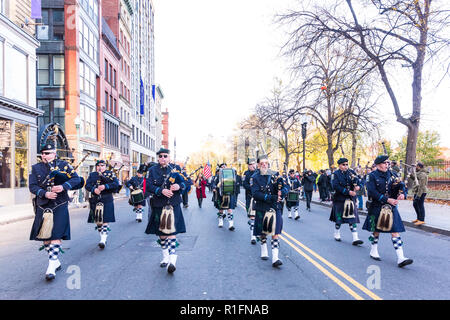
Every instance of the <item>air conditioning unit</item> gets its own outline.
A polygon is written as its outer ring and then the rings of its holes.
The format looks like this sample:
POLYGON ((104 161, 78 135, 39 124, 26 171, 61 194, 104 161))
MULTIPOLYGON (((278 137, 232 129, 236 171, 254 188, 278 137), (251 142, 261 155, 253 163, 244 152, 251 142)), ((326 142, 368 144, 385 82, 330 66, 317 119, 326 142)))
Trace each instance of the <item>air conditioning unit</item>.
POLYGON ((47 25, 39 25, 37 26, 36 27, 36 35, 38 40, 49 40, 49 26, 47 25))

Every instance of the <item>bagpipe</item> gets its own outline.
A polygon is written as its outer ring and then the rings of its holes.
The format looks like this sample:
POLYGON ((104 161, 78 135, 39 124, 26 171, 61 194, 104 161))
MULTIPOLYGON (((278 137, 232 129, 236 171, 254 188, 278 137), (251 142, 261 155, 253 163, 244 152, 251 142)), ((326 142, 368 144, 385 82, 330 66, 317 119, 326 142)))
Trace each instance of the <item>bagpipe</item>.
MULTIPOLYGON (((59 159, 55 160, 55 166, 51 163, 49 163, 50 167, 50 172, 42 183, 40 187, 50 192, 52 187, 56 185, 61 185, 71 179, 74 173, 76 173, 77 168, 81 165, 90 154, 89 151, 83 158, 76 166, 72 168, 67 164, 60 168, 59 165, 62 163, 58 163, 59 159)), ((79 177, 81 182, 72 187, 71 190, 77 190, 83 188, 85 184, 85 181, 83 177, 79 177)))

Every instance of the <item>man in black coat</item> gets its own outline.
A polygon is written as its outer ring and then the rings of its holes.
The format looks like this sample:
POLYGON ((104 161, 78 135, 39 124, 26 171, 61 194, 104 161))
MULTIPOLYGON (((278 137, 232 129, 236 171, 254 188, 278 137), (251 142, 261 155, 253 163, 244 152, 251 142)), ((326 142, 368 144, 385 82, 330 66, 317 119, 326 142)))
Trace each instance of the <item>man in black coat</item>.
POLYGON ((308 211, 312 211, 311 210, 310 206, 312 197, 312 193, 314 189, 315 178, 311 170, 305 170, 304 175, 303 173, 302 181, 303 189, 305 193, 307 209, 308 211))

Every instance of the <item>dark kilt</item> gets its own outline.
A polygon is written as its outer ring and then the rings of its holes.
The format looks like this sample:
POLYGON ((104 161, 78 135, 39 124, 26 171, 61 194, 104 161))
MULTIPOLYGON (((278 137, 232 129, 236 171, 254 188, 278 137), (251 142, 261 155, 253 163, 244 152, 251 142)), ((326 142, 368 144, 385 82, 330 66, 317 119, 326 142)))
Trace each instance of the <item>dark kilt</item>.
POLYGON ((295 202, 290 202, 289 200, 289 203, 286 199, 285 203, 286 201, 286 206, 289 211, 290 208, 297 207, 299 206, 299 201, 295 202))
POLYGON ((342 201, 333 201, 332 209, 330 215, 329 220, 334 222, 337 224, 349 224, 360 223, 356 202, 357 201, 353 200, 354 206, 354 212, 355 218, 347 219, 342 218, 342 216, 344 209, 344 202, 342 201))
POLYGON ((70 240, 70 223, 68 207, 68 203, 67 201, 60 204, 53 208, 53 206, 36 206, 35 218, 32 227, 30 235, 30 240, 42 241, 43 240, 70 240), (47 239, 38 239, 37 236, 39 233, 43 220, 43 210, 50 207, 53 211, 53 225, 52 234, 51 238, 47 239))
POLYGON ((381 206, 371 206, 368 211, 367 217, 363 225, 362 229, 372 232, 383 233, 390 233, 405 232, 405 228, 400 215, 398 211, 397 207, 392 207, 393 215, 393 223, 392 227, 390 231, 381 231, 378 229, 376 227, 381 209, 381 206))
POLYGON ((220 196, 218 196, 216 201, 214 201, 214 206, 219 210, 235 209, 237 205, 237 196, 235 195, 230 195, 230 203, 229 208, 223 209, 221 206, 222 201, 222 197, 220 196))
MULTIPOLYGON (((263 235, 262 230, 263 218, 265 214, 265 212, 259 211, 256 210, 255 215, 254 227, 253 231, 253 235, 258 236, 259 236, 263 235)), ((275 234, 281 234, 283 226, 282 211, 281 209, 277 209, 276 212, 276 221, 275 234)))
MULTIPOLYGON (((116 222, 115 221, 114 202, 112 201, 105 202, 101 200, 98 202, 102 202, 104 205, 103 219, 104 223, 116 222)), ((95 203, 90 201, 90 210, 87 223, 94 223, 94 219, 93 214, 95 210, 96 202, 95 203)))
POLYGON ((146 234, 155 234, 159 236, 164 236, 175 235, 179 233, 186 233, 186 228, 185 223, 180 204, 173 206, 175 222, 174 223, 176 231, 171 234, 166 234, 159 231, 160 219, 163 207, 151 207, 151 213, 149 221, 145 231, 146 234))

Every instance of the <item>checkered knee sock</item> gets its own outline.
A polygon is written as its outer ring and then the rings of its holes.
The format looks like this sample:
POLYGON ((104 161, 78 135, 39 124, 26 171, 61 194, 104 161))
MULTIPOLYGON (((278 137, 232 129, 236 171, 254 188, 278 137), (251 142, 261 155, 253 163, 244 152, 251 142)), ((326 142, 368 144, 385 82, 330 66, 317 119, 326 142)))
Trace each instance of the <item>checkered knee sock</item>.
POLYGON ((233 213, 228 213, 227 216, 228 220, 233 220, 233 213))
POLYGON ((403 243, 402 239, 400 238, 402 237, 392 237, 392 242, 395 250, 396 250, 402 247, 403 243))
POLYGON ((110 230, 109 227, 106 225, 104 225, 101 227, 102 231, 101 229, 101 234, 109 235, 108 234, 110 230))
POLYGON ((162 250, 167 249, 168 247, 167 239, 161 239, 160 237, 159 242, 162 250))
POLYGON ((267 240, 267 238, 265 237, 259 237, 261 244, 262 245, 266 244, 267 240))
POLYGON ((379 236, 372 235, 369 237, 369 241, 370 241, 372 245, 378 244, 379 238, 379 236))
POLYGON ((271 245, 272 249, 279 248, 280 244, 278 239, 271 239, 271 245))
POLYGON ((176 253, 176 245, 177 241, 175 237, 174 239, 167 239, 166 242, 169 249, 169 255, 172 255, 176 253))
POLYGON ((48 256, 49 260, 56 260, 58 259, 58 255, 60 250, 60 245, 58 244, 50 244, 48 247, 48 256))
POLYGON ((341 225, 339 224, 335 224, 335 229, 338 230, 340 229, 341 225))
POLYGON ((352 233, 355 232, 357 232, 357 225, 356 223, 354 224, 349 224, 350 230, 352 233))

